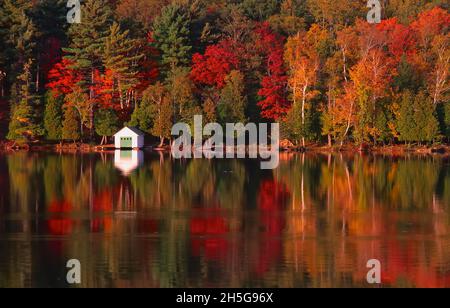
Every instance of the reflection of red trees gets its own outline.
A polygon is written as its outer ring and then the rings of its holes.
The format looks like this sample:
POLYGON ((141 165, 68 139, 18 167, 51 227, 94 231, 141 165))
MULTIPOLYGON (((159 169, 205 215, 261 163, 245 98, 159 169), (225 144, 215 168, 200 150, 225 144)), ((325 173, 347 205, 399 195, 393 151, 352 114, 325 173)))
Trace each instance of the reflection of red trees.
POLYGON ((450 274, 443 272, 439 273, 438 264, 434 258, 428 260, 430 264, 426 264, 428 261, 421 258, 420 248, 417 244, 417 241, 410 241, 404 244, 392 239, 387 246, 387 255, 383 263, 385 265, 383 269, 382 276, 383 283, 389 285, 396 285, 399 281, 405 281, 410 286, 421 288, 431 288, 450 287, 450 274))
MULTIPOLYGON (((73 229, 74 223, 73 219, 65 217, 56 217, 48 220, 47 223, 49 231, 52 235, 67 235, 72 233, 73 229)), ((50 203, 48 212, 55 215, 60 214, 68 215, 72 210, 72 204, 65 200, 61 201, 54 201, 50 203)))
POLYGON ((267 211, 273 210, 277 211, 282 210, 288 201, 290 196, 290 193, 286 185, 278 182, 274 180, 266 180, 261 183, 258 199, 258 202, 260 210, 267 211))
MULTIPOLYGON (((359 255, 356 264, 354 280, 363 283, 366 281, 366 277, 368 270, 365 266, 368 260, 374 258, 380 260, 382 267, 381 275, 383 286, 404 287, 431 288, 450 287, 450 273, 438 270, 443 256, 436 256, 434 253, 430 255, 425 255, 422 248, 428 244, 412 239, 406 241, 395 239, 386 240, 378 240, 363 241, 355 247, 359 255)), ((433 245, 430 241, 430 246, 426 249, 431 249, 433 245)))
POLYGON ((104 232, 108 233, 112 231, 113 225, 112 217, 110 215, 113 212, 113 194, 112 190, 106 189, 94 195, 93 204, 93 210, 95 214, 100 215, 100 217, 95 217, 91 222, 91 232, 104 232), (109 216, 103 218, 103 215, 109 215, 109 216))
POLYGON ((268 271, 271 265, 277 262, 281 253, 281 237, 283 230, 285 227, 285 220, 283 210, 290 197, 290 193, 286 186, 274 180, 266 180, 261 183, 258 200, 258 203, 260 211, 260 225, 263 231, 260 234, 259 257, 255 268, 256 274, 261 275, 268 271))
POLYGON ((151 219, 143 219, 138 221, 138 233, 143 234, 154 234, 158 232, 159 230, 159 225, 157 220, 151 219))
POLYGON ((193 255, 200 256, 204 250, 205 259, 216 260, 225 257, 228 250, 228 242, 224 237, 229 231, 229 227, 225 218, 218 213, 213 213, 207 217, 192 218, 190 224, 190 233, 193 238, 191 242, 192 246, 193 255))

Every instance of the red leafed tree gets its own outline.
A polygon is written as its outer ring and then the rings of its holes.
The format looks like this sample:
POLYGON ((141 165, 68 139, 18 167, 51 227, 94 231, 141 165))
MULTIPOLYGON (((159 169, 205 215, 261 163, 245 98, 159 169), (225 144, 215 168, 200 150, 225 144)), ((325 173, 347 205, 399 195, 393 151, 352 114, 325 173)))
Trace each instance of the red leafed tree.
POLYGON ((114 76, 112 70, 106 70, 104 74, 100 74, 96 69, 95 74, 95 79, 97 83, 96 87, 94 87, 94 96, 98 102, 99 108, 109 109, 113 109, 117 110, 121 109, 119 98, 119 94, 117 91, 113 91, 114 85, 114 76))
POLYGON ((194 54, 191 75, 192 80, 200 85, 214 86, 220 89, 225 86, 225 78, 233 69, 237 69, 239 65, 239 59, 232 47, 233 45, 231 41, 227 40, 223 40, 217 44, 207 47, 204 55, 198 54, 194 54))
POLYGON ((70 60, 64 59, 59 62, 52 68, 48 74, 48 79, 47 88, 53 90, 56 95, 60 95, 67 94, 73 92, 74 87, 81 81, 81 74, 78 72, 70 68, 73 64, 70 60))
POLYGON ((283 56, 284 52, 284 38, 274 33, 266 23, 263 23, 256 31, 259 38, 257 47, 263 54, 266 59, 267 65, 267 74, 263 78, 261 82, 261 88, 258 93, 258 95, 264 98, 257 104, 262 108, 261 115, 262 117, 270 120, 278 120, 286 115, 289 110, 290 105, 287 99, 287 77, 286 70, 284 66, 284 60, 283 56))
POLYGON ((157 59, 159 52, 153 45, 154 41, 152 31, 147 33, 146 43, 143 48, 144 52, 144 57, 140 61, 139 68, 140 66, 140 71, 138 75, 139 83, 136 87, 137 93, 138 91, 138 96, 153 83, 156 81, 159 75, 159 70, 157 61, 154 59, 157 59))
POLYGON ((430 10, 421 13, 415 21, 411 25, 412 30, 414 31, 417 38, 419 42, 422 46, 426 46, 430 45, 434 37, 435 36, 443 32, 443 30, 449 27, 450 23, 450 14, 445 10, 441 8, 437 7, 430 10))
POLYGON ((397 17, 392 19, 384 20, 376 27, 385 37, 389 52, 393 56, 395 61, 398 63, 403 55, 410 55, 413 51, 414 41, 414 37, 411 29, 407 26, 398 23, 397 17))

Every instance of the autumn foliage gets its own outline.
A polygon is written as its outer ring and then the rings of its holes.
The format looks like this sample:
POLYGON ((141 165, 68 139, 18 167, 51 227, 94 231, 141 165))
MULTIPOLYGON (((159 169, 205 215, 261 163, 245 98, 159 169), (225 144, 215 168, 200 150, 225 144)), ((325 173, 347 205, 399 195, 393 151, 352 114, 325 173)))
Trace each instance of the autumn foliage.
MULTIPOLYGON (((9 112, 29 92, 43 98, 46 90, 63 99, 64 105, 76 108, 82 136, 91 139, 104 136, 95 136, 95 117, 103 111, 115 113, 119 122, 113 125, 134 124, 155 137, 181 119, 190 122, 195 114, 202 114, 210 120, 256 122, 275 121, 281 123, 283 137, 293 143, 304 147, 311 143, 323 143, 343 145, 347 142, 359 144, 383 144, 404 142, 400 121, 405 120, 400 102, 409 93, 422 94, 433 102, 431 106, 422 106, 428 116, 415 119, 415 125, 431 132, 425 140, 422 133, 408 139, 415 143, 431 143, 449 140, 450 120, 448 97, 449 85, 449 32, 450 17, 445 5, 425 5, 420 2, 402 6, 396 1, 387 3, 380 24, 367 23, 364 1, 307 1, 304 5, 291 0, 277 1, 243 1, 236 3, 222 0, 211 3, 202 0, 197 3, 162 1, 156 2, 88 0, 83 5, 85 23, 50 29, 45 25, 59 22, 60 14, 45 6, 18 3, 2 7, 6 15, 0 18, 0 31, 5 38, 1 43, 0 77, 1 95, 9 101, 9 112), (172 108, 164 110, 145 98, 145 93, 157 84, 163 87, 172 108), (24 73, 25 64, 31 66, 26 90, 19 80, 24 73)), ((30 124, 34 132, 29 140, 50 137, 39 133, 45 107, 42 100, 30 124)), ((28 110, 35 107, 28 100, 21 108, 28 110)))

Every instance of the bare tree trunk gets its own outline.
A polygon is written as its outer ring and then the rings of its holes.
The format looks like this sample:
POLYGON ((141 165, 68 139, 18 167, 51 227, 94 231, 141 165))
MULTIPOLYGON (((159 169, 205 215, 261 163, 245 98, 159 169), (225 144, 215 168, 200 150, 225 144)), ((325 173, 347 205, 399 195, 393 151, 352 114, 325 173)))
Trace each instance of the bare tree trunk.
POLYGON ((4 80, 6 77, 6 73, 0 70, 0 92, 1 97, 4 97, 4 80))
MULTIPOLYGON (((328 112, 330 112, 332 104, 332 88, 331 84, 329 84, 328 93, 328 112)), ((329 132, 328 135, 328 146, 331 148, 333 146, 332 141, 332 136, 329 132)), ((333 115, 333 119, 334 121, 334 117, 333 115)))
POLYGON ((164 146, 165 138, 162 136, 160 136, 160 142, 159 147, 163 147, 164 146))
POLYGON ((353 111, 354 103, 353 101, 351 104, 351 106, 348 121, 345 133, 344 134, 341 141, 341 148, 344 144, 345 139, 349 132, 351 125, 351 120, 353 111))
POLYGON ((346 83, 348 82, 347 75, 347 61, 345 52, 344 50, 342 51, 343 57, 343 71, 344 79, 346 83))
POLYGON ((94 70, 92 67, 91 74, 91 78, 90 97, 90 103, 91 105, 89 109, 89 118, 90 140, 92 141, 94 138, 94 108, 93 104, 94 94, 94 85, 95 79, 94 70))
POLYGON ((40 82, 40 69, 39 60, 37 64, 36 80, 36 87, 35 92, 37 93, 39 92, 40 82))
POLYGON ((121 84, 120 78, 118 78, 118 89, 119 93, 120 105, 122 111, 124 109, 123 96, 121 84))
POLYGON ((303 89, 302 98, 302 131, 303 129, 302 138, 302 145, 305 149, 306 145, 306 141, 304 136, 305 128, 305 115, 306 99, 306 95, 307 87, 306 85, 303 89))

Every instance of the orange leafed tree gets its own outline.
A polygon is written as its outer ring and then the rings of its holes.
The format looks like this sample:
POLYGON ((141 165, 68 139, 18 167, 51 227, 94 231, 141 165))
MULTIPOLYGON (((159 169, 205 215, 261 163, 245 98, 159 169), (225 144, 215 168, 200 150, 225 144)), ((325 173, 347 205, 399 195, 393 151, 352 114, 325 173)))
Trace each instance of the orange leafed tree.
POLYGON ((416 43, 415 48, 415 52, 411 58, 411 61, 414 65, 417 72, 424 74, 428 87, 429 94, 433 99, 435 105, 445 100, 444 94, 449 91, 448 76, 450 57, 449 45, 450 35, 448 32, 450 24, 450 14, 442 8, 437 7, 421 13, 415 21, 411 23, 411 27, 414 37, 416 43))
MULTIPOLYGON (((317 96, 319 92, 314 89, 318 81, 318 73, 320 68, 321 60, 318 52, 319 44, 325 40, 327 35, 326 31, 322 29, 317 25, 313 25, 307 33, 299 33, 295 36, 288 39, 285 49, 285 59, 289 72, 288 85, 291 91, 291 97, 294 107, 300 104, 302 126, 304 126, 306 121, 306 108, 311 99, 317 96)), ((303 136, 302 141, 303 147, 307 144, 303 136)))
POLYGON ((378 104, 380 99, 385 97, 388 93, 388 89, 391 81, 396 71, 394 63, 384 52, 379 49, 372 49, 369 53, 356 64, 351 70, 350 75, 355 88, 355 92, 358 104, 358 109, 357 138, 359 142, 366 142, 371 137, 377 137, 380 133, 375 126, 376 115, 379 110, 378 104))

